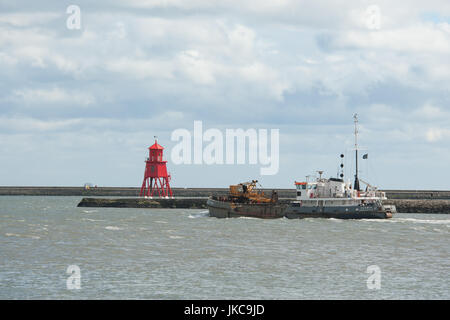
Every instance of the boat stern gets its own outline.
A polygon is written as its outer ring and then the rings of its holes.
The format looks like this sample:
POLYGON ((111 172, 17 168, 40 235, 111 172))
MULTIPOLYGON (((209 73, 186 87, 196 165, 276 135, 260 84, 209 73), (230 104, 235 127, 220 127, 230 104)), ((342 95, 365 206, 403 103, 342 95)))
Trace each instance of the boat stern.
POLYGON ((383 205, 382 208, 383 211, 385 212, 386 218, 392 218, 392 217, 397 211, 395 205, 383 205))

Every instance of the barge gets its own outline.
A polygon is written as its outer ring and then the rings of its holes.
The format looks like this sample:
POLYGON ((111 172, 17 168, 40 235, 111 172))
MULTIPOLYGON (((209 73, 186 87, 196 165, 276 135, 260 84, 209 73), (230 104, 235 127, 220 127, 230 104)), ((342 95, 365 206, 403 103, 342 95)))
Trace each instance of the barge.
POLYGON ((283 203, 278 200, 278 194, 274 189, 272 192, 271 197, 266 197, 263 191, 257 189, 256 186, 257 180, 253 180, 250 182, 246 182, 235 185, 231 185, 229 188, 229 194, 225 196, 215 196, 209 197, 206 204, 209 211, 210 216, 220 218, 245 217, 263 218, 268 219, 280 218, 284 216, 284 211, 288 205, 287 203, 283 203))

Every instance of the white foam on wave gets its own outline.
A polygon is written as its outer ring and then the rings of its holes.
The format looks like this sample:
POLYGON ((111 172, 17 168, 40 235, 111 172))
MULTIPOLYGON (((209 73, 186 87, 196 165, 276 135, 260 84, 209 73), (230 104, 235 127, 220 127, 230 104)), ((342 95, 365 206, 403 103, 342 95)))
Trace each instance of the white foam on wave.
POLYGON ((5 236, 10 237, 14 236, 17 237, 21 237, 21 235, 13 233, 6 233, 5 236))
POLYGON ((189 218, 193 219, 198 218, 209 217, 209 210, 204 210, 206 211, 202 211, 194 214, 189 214, 188 217, 189 218))
POLYGON ((83 213, 91 213, 96 212, 99 210, 82 210, 83 213))
POLYGON ((25 238, 40 239, 40 237, 39 236, 31 235, 23 235, 12 233, 5 233, 5 236, 10 237, 20 237, 25 238))
POLYGON ((295 220, 307 222, 319 222, 328 220, 328 218, 320 218, 306 217, 308 218, 294 219, 295 220))
POLYGON ((182 239, 185 237, 179 236, 169 236, 169 238, 174 239, 182 239))
POLYGON ((423 224, 444 225, 445 225, 450 228, 450 219, 428 219, 406 218, 394 218, 396 217, 389 219, 360 219, 360 221, 370 222, 381 223, 399 223, 406 224, 404 223, 423 224))
POLYGON ((407 218, 399 218, 394 220, 401 222, 409 222, 416 223, 429 224, 433 224, 450 225, 450 219, 425 219, 407 218))
POLYGON ((123 229, 115 226, 106 226, 105 229, 113 231, 121 230, 123 229))
POLYGON ((86 218, 82 218, 82 221, 98 222, 106 221, 105 220, 93 219, 86 218))
POLYGON ((398 222, 397 219, 393 218, 389 219, 357 219, 356 221, 372 222, 383 223, 393 223, 398 222))

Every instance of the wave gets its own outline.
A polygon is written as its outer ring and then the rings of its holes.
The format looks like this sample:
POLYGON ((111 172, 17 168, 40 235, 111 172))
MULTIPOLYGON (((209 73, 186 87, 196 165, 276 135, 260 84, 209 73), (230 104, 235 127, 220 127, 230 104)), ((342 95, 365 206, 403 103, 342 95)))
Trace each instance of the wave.
POLYGON ((230 220, 239 219, 248 220, 246 219, 254 220, 258 220, 262 219, 257 217, 243 216, 239 216, 235 217, 232 217, 234 218, 230 220))
POLYGON ((392 223, 399 222, 398 219, 394 218, 390 218, 392 219, 359 219, 355 221, 359 221, 370 222, 385 223, 392 223))
POLYGON ((22 235, 11 233, 6 233, 5 236, 9 237, 14 236, 18 237, 22 237, 22 235))
POLYGON ((91 213, 98 212, 98 210, 82 210, 83 213, 91 213))
POLYGON ((115 226, 106 226, 105 229, 113 231, 121 230, 123 229, 115 226))
POLYGON ((450 225, 450 219, 425 219, 407 218, 399 218, 394 220, 401 222, 410 222, 414 223, 431 224, 437 224, 450 225))
POLYGON ((450 227, 450 219, 427 219, 407 218, 393 218, 389 219, 360 219, 360 221, 370 222, 383 223, 404 223, 435 224, 446 225, 450 227))
POLYGON ((209 217, 209 210, 204 210, 206 211, 202 211, 194 214, 189 214, 188 218, 192 218, 193 219, 198 218, 209 217))
POLYGON ((25 238, 40 239, 40 237, 39 236, 31 235, 23 235, 12 233, 5 233, 5 236, 10 237, 20 237, 25 238))
POLYGON ((86 218, 82 218, 82 221, 98 222, 106 221, 107 220, 92 219, 86 218))

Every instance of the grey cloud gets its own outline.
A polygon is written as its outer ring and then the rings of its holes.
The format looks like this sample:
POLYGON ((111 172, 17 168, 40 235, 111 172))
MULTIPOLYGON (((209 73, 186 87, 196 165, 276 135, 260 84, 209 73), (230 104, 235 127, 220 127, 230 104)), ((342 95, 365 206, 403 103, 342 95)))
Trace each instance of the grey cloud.
MULTIPOLYGON (((145 7, 117 2, 77 2, 82 9, 82 30, 68 30, 65 25, 67 3, 43 2, 38 3, 2 3, 0 18, 0 68, 0 147, 6 151, 0 159, 9 170, 1 172, 4 184, 21 184, 10 172, 21 170, 16 161, 32 150, 45 173, 35 176, 35 184, 56 184, 58 173, 71 157, 70 164, 75 167, 78 161, 99 182, 106 185, 138 185, 142 171, 142 158, 155 133, 168 149, 175 144, 169 140, 171 130, 182 127, 191 130, 193 120, 203 120, 205 127, 228 128, 281 128, 281 166, 279 176, 265 178, 276 186, 291 186, 291 180, 309 173, 298 168, 301 162, 307 171, 316 165, 334 167, 334 154, 351 145, 352 113, 360 112, 364 139, 379 154, 388 154, 390 159, 379 158, 385 168, 382 174, 384 186, 396 187, 402 177, 414 188, 397 157, 421 153, 417 166, 425 169, 430 162, 443 161, 436 152, 449 146, 448 85, 450 81, 446 56, 445 28, 423 27, 423 21, 413 16, 392 28, 391 40, 374 38, 372 43, 359 36, 367 34, 355 17, 365 9, 361 5, 346 1, 334 3, 323 1, 307 5, 273 2, 271 7, 253 7, 257 2, 224 2, 219 6, 202 2, 172 2, 170 6, 145 7), (393 44, 398 35, 409 35, 417 24, 426 35, 431 33, 439 43, 429 48, 411 47, 409 43, 393 44), (108 165, 128 164, 125 169, 130 171, 113 178, 101 165, 105 153, 113 156, 108 165), (46 154, 52 154, 51 166, 46 165, 46 154)), ((231 179, 256 168, 245 166, 233 172, 233 168, 207 168, 221 184, 235 183, 231 179)), ((174 185, 188 185, 189 169, 172 166, 178 177, 174 185)), ((386 16, 396 17, 402 6, 380 2, 386 16)), ((84 183, 77 176, 84 170, 77 168, 62 184, 84 183)), ((209 182, 199 180, 197 187, 209 182)), ((430 187, 435 181, 425 180, 430 187)))

